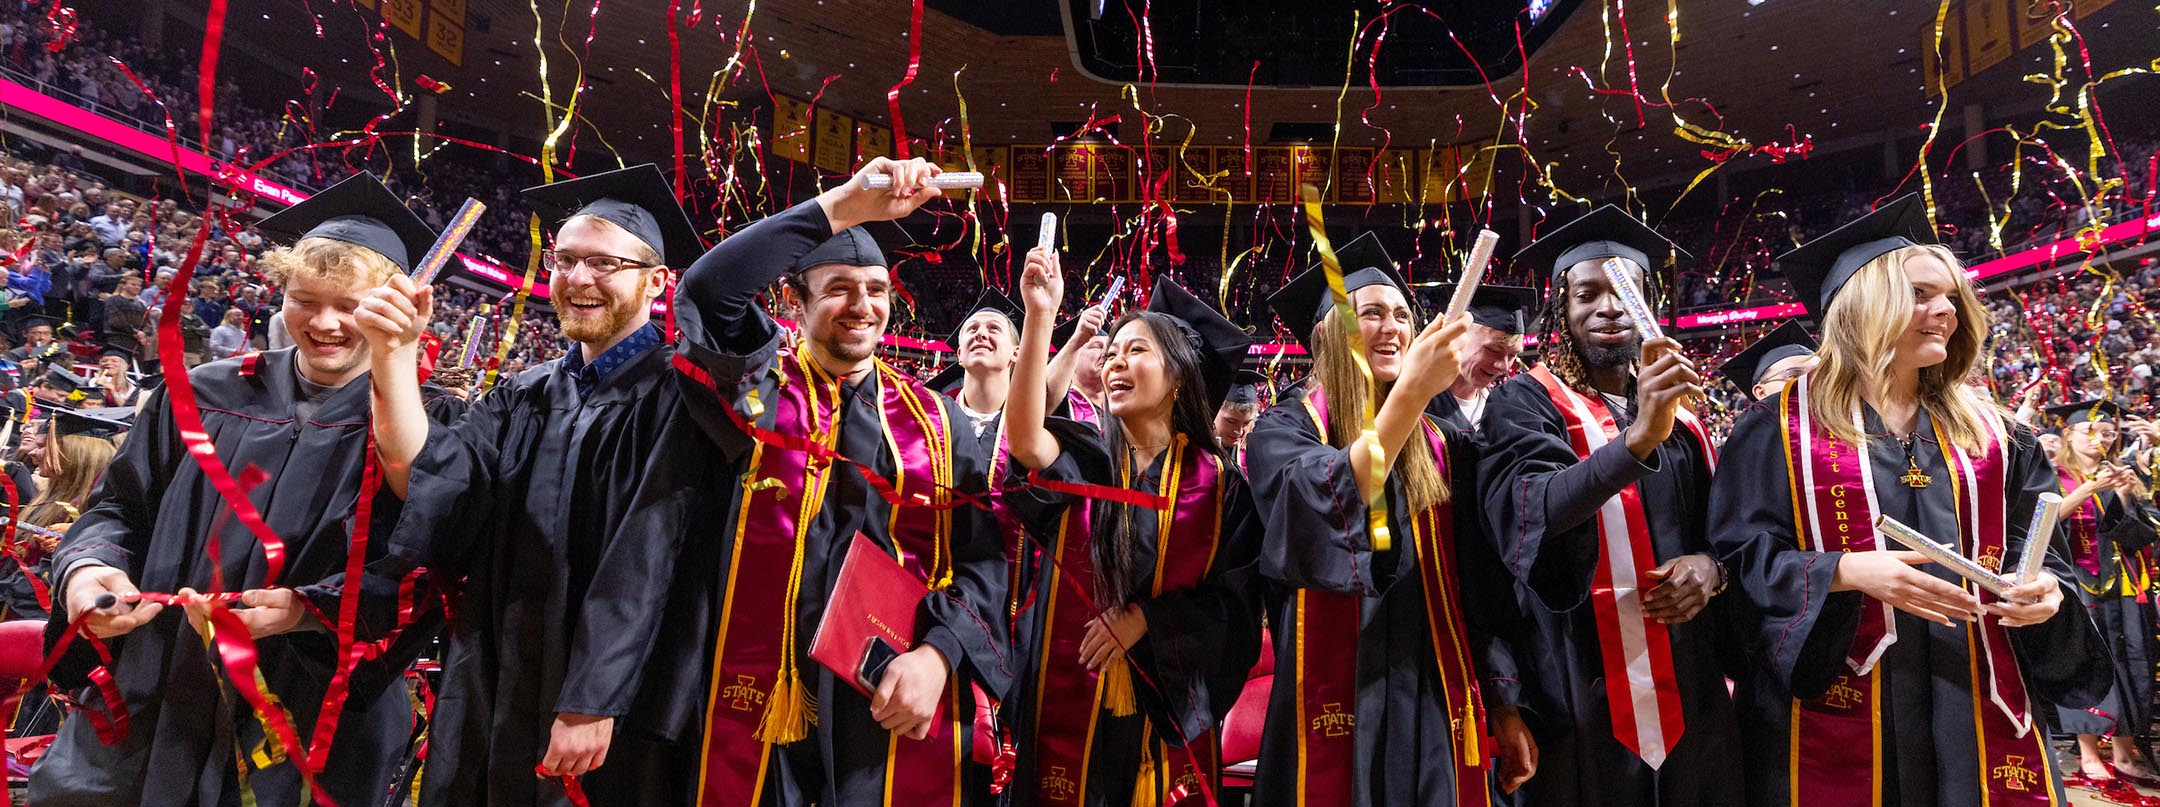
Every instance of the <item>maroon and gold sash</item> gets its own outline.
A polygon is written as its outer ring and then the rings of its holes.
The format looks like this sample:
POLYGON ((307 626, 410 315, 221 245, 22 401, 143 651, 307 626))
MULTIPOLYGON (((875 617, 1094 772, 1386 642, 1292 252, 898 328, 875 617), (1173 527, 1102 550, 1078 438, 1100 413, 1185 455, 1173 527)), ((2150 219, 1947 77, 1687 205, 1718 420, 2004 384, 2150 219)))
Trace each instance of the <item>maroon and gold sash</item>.
MULTIPOLYGON (((1654 769, 1660 768, 1686 729, 1668 627, 1647 617, 1641 606, 1641 593, 1647 589, 1642 573, 1658 565, 1638 486, 1631 483, 1601 505, 1595 519, 1601 546, 1591 596, 1597 619, 1610 716, 1615 737, 1654 769)), ((1619 436, 1618 426, 1601 396, 1585 396, 1565 386, 1541 363, 1529 373, 1543 386, 1567 426, 1571 446, 1582 461, 1619 436)), ((1714 464, 1715 458, 1700 422, 1683 408, 1675 418, 1697 441, 1706 460, 1714 464)))
MULTIPOLYGON (((1364 597, 1302 588, 1295 592, 1295 674, 1298 748, 1296 785, 1299 804, 1324 805, 1348 804, 1354 801, 1359 645, 1364 597)), ((1412 516, 1410 549, 1415 553, 1444 710, 1451 720, 1457 804, 1461 807, 1489 806, 1484 710, 1459 595, 1451 502, 1443 502, 1412 516)), ((1447 479, 1447 450, 1443 434, 1429 419, 1420 418, 1421 433, 1433 451, 1438 472, 1447 479)), ((1325 440, 1327 411, 1324 391, 1315 386, 1304 399, 1308 415, 1325 440)))
MULTIPOLYGON (((809 529, 825 501, 836 467, 829 459, 759 441, 742 478, 742 504, 733 525, 731 560, 709 691, 699 798, 700 807, 749 807, 760 802, 772 747, 802 739, 818 714, 803 674, 808 638, 797 631, 795 616, 809 529)), ((953 481, 951 431, 937 398, 907 377, 879 361, 874 381, 887 448, 900 470, 893 485, 900 497, 934 506, 889 508, 888 531, 896 558, 936 590, 951 584, 950 537, 952 513, 945 507, 953 481)), ((957 688, 949 682, 939 717, 923 741, 891 735, 884 772, 888 802, 896 804, 959 804, 963 746, 957 688)), ((782 351, 774 370, 778 375, 772 432, 833 448, 837 446, 844 403, 842 386, 797 347, 782 351)), ((747 400, 753 420, 766 405, 754 393, 747 400)))
MULTIPOLYGON (((2079 568, 2096 579, 2102 578, 2103 570, 2098 550, 2098 522, 2100 511, 2097 495, 2084 500, 2073 512, 2062 515, 2061 521, 2069 535, 2070 560, 2079 568)), ((2067 470, 2058 470, 2062 493, 2066 495, 2085 481, 2067 470)))
MULTIPOLYGON (((1852 673, 1839 676, 1821 697, 1794 701, 1791 723, 1789 775, 1792 805, 1880 804, 1882 783, 1881 674, 1874 664, 1897 637, 1889 606, 1871 602, 1863 607, 1863 621, 1845 660, 1852 673)), ((1878 506, 1867 448, 1832 439, 1809 408, 1808 376, 1788 382, 1781 405, 1788 468, 1795 500, 1796 532, 1802 551, 1867 551, 1877 547, 1872 525, 1878 506)), ((2054 805, 2048 754, 2033 729, 2029 701, 2005 630, 1991 618, 1965 629, 1966 633, 1984 803, 1988 805, 2054 805)), ((2000 570, 2007 551, 2007 436, 1992 417, 1986 419, 1986 452, 1976 458, 1947 439, 1937 425, 1935 437, 1952 472, 1952 491, 1961 528, 1956 546, 1992 570, 2000 570)), ((1966 582, 1987 603, 1996 596, 1966 582)))
MULTIPOLYGON (((1088 501, 1069 504, 1059 526, 1054 561, 1044 570, 1050 577, 1042 605, 1045 611, 1036 673, 1033 736, 1021 740, 1032 745, 1035 781, 1015 783, 1032 794, 1033 803, 1045 805, 1085 805, 1094 729, 1102 711, 1111 705, 1116 674, 1090 672, 1077 662, 1087 624, 1097 613, 1090 605, 1094 581, 1091 551, 1092 535, 1088 501)), ((1157 513, 1158 533, 1152 594, 1192 589, 1204 582, 1218 549, 1222 514, 1221 462, 1211 453, 1188 447, 1182 435, 1166 455, 1159 494, 1170 498, 1170 511, 1157 513)), ((1205 776, 1211 789, 1220 774, 1215 732, 1187 739, 1184 750, 1174 751, 1150 732, 1144 756, 1179 772, 1175 777, 1144 770, 1141 784, 1159 804, 1190 777, 1205 776)))

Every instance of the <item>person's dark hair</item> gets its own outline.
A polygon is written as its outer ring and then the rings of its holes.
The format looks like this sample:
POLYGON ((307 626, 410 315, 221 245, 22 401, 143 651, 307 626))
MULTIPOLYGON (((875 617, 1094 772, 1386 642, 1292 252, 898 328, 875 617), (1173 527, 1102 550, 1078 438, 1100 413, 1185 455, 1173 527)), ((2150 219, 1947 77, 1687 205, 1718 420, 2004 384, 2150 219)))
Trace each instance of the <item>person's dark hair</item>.
MULTIPOLYGON (((1149 329, 1173 384, 1175 399, 1169 416, 1173 441, 1182 436, 1187 449, 1195 452, 1195 458, 1210 454, 1219 461, 1225 460, 1213 434, 1214 407, 1210 402, 1202 364, 1203 356, 1187 328, 1171 316, 1151 311, 1129 312, 1104 331, 1113 337, 1129 323, 1137 321, 1149 329)), ((1133 505, 1097 500, 1091 504, 1091 557, 1095 566, 1094 594, 1098 608, 1106 609, 1129 604, 1140 592, 1133 591, 1139 519, 1133 505)), ((1130 469, 1131 447, 1119 417, 1105 417, 1101 425, 1114 470, 1122 477, 1112 483, 1139 478, 1139 469, 1130 469)), ((1171 450, 1166 449, 1163 456, 1169 459, 1171 450)))

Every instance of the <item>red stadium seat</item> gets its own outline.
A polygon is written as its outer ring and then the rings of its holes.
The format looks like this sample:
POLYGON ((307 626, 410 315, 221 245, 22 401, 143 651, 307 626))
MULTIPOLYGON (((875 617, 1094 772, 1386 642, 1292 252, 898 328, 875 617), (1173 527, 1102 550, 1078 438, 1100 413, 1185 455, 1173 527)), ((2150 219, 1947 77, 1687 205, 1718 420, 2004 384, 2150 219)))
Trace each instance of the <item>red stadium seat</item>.
POLYGON ((1257 759, 1273 680, 1274 656, 1271 637, 1263 630, 1260 656, 1251 671, 1240 696, 1225 719, 1222 729, 1222 761, 1225 767, 1225 787, 1249 787, 1251 766, 1245 764, 1257 759))
POLYGON ((43 660, 45 622, 37 620, 14 620, 0 623, 0 679, 27 679, 37 671, 43 660))

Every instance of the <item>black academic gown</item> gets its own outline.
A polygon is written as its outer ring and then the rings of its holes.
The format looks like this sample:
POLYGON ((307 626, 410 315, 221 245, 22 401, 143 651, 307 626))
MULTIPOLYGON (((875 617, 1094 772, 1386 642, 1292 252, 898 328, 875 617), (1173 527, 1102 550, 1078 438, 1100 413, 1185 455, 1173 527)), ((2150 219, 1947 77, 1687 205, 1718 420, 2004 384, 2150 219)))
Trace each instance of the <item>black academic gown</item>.
MULTIPOLYGON (((1262 414, 1246 441, 1254 499, 1265 528, 1259 571, 1282 589, 1271 598, 1276 683, 1272 689, 1258 758, 1254 797, 1260 805, 1300 805, 1294 775, 1299 766, 1295 663, 1299 635, 1291 589, 1303 588, 1362 597, 1362 628, 1357 638, 1358 684, 1354 769, 1355 806, 1453 805, 1459 788, 1490 788, 1490 781, 1467 783, 1455 781, 1456 748, 1433 647, 1423 585, 1414 553, 1406 551, 1411 521, 1392 475, 1388 483, 1389 519, 1396 546, 1382 553, 1370 550, 1367 512, 1345 448, 1330 447, 1304 405, 1305 387, 1285 391, 1278 404, 1262 414)), ((1485 708, 1520 704, 1523 693, 1505 640, 1513 616, 1494 549, 1482 532, 1474 499, 1476 452, 1460 432, 1445 429, 1453 506, 1458 593, 1485 708)))
MULTIPOLYGON (((1733 769, 1740 734, 1725 682, 1730 659, 1721 652, 1723 597, 1716 598, 1690 621, 1668 627, 1685 729, 1660 769, 1654 771, 1613 735, 1596 610, 1589 599, 1601 548, 1595 517, 1597 508, 1631 482, 1639 490, 1655 557, 1643 570, 1683 555, 1709 552, 1703 519, 1711 473, 1710 462, 1682 425, 1644 461, 1638 461, 1618 436, 1586 461, 1578 459, 1560 412, 1536 377, 1522 373, 1501 384, 1489 397, 1480 427, 1480 496, 1501 557, 1514 578, 1514 595, 1525 624, 1516 652, 1528 679, 1522 712, 1539 746, 1537 774, 1523 787, 1524 804, 1692 807, 1739 804, 1741 784, 1733 769)), ((1632 396, 1625 411, 1613 413, 1623 435, 1635 418, 1632 396)))
MULTIPOLYGON (((1109 807, 1131 803, 1148 739, 1167 741, 1175 748, 1218 728, 1240 694, 1259 651, 1261 597, 1253 574, 1263 532, 1242 473, 1226 461, 1218 479, 1222 489, 1217 542, 1204 582, 1197 588, 1134 598, 1150 630, 1128 653, 1139 673, 1131 678, 1140 714, 1118 718, 1106 707, 1097 712, 1091 738, 1086 803, 1109 807)), ((1039 548, 1032 602, 1048 602, 1053 582, 1051 563, 1060 551, 1060 525, 1069 506, 1089 506, 1080 498, 1027 485, 1025 468, 1014 468, 1006 480, 1005 502, 1039 548)), ((1020 743, 1014 782, 1036 782, 1041 775, 1026 741, 1042 694, 1038 686, 1044 663, 1040 644, 1049 610, 1038 606, 1025 611, 1014 644, 1022 667, 1000 716, 1020 743)), ((1045 423, 1063 454, 1041 474, 1044 478, 1073 483, 1117 486, 1119 475, 1102 436, 1092 425, 1052 418, 1045 423)), ((1152 589, 1159 525, 1156 511, 1135 507, 1132 592, 1152 589)), ((1130 488, 1154 493, 1161 488, 1165 453, 1132 478, 1130 488)), ((1188 763, 1183 751, 1173 750, 1169 759, 1154 759, 1158 768, 1180 769, 1188 763)), ((1061 592, 1063 607, 1085 607, 1068 586, 1061 592)), ((1076 657, 1049 658, 1051 664, 1078 665, 1076 657)), ((1204 461, 1199 451, 1189 449, 1188 464, 1204 461)), ((1067 536, 1063 540, 1092 541, 1092 536, 1067 536)))
MULTIPOLYGON (((817 203, 805 202, 743 229, 700 258, 685 274, 675 301, 684 354, 710 377, 717 400, 749 416, 748 395, 775 401, 780 351, 793 337, 753 304, 757 295, 833 232, 817 203)), ((774 749, 766 774, 763 803, 777 807, 853 807, 883 803, 883 767, 891 734, 870 718, 869 699, 807 657, 807 630, 798 662, 818 708, 809 738, 774 749)), ((986 509, 955 509, 950 537, 954 583, 941 594, 926 598, 918 622, 918 643, 933 646, 947 660, 963 714, 973 714, 972 683, 991 693, 1004 691, 1018 666, 1010 654, 1004 616, 1006 568, 994 519, 986 509)), ((890 551, 889 507, 853 465, 841 464, 833 476, 824 503, 807 530, 795 624, 806 627, 818 625, 853 536, 859 531, 890 551)), ((887 447, 871 376, 841 386, 839 453, 863 463, 889 480, 898 476, 896 459, 887 447)), ((952 480, 961 493, 985 493, 988 461, 976 439, 952 440, 952 480)), ((717 474, 698 492, 722 505, 723 519, 713 520, 702 540, 718 545, 726 542, 723 529, 741 503, 741 485, 717 474)), ((708 407, 697 413, 732 462, 746 463, 754 440, 708 407)), ((724 566, 693 581, 717 616, 726 587, 724 566)), ((938 400, 958 439, 968 420, 949 399, 925 392, 925 400, 938 400)), ((755 425, 772 429, 775 410, 766 406, 755 425)), ((967 793, 985 792, 986 783, 965 782, 967 793)), ((978 766, 965 766, 970 777, 985 772, 978 766)))
MULTIPOLYGON (((2099 569, 2095 574, 2074 563, 2065 564, 2071 576, 2064 579, 2064 588, 2075 588, 2074 600, 2087 609, 2109 650, 2114 686, 2100 703, 2089 708, 2055 706, 2055 728, 2066 734, 2116 735, 2137 738, 2149 736, 2155 685, 2153 671, 2156 654, 2155 611, 2148 593, 2138 588, 2144 577, 2140 552, 2156 541, 2153 505, 2146 501, 2125 501, 2111 490, 2095 496, 2100 509, 2094 551, 2099 569)), ((2053 550, 2065 557, 2075 557, 2067 552, 2074 537, 2068 517, 2059 521, 2053 550)), ((2066 608, 2074 598, 2066 594, 2066 608)))
MULTIPOLYGON (((456 591, 420 799, 420 805, 568 805, 562 785, 535 777, 558 713, 614 717, 616 730, 605 764, 583 779, 593 805, 684 805, 694 799, 694 764, 701 740, 690 721, 703 702, 711 613, 694 597, 677 602, 670 586, 678 569, 711 569, 724 557, 714 541, 684 541, 696 527, 722 523, 709 486, 731 477, 731 467, 684 409, 700 388, 669 366, 670 348, 656 343, 613 370, 584 395, 559 358, 500 383, 454 424, 433 428, 413 467, 404 519, 394 539, 393 556, 368 567, 366 632, 379 634, 393 625, 398 580, 417 566, 456 591)), ((328 586, 311 593, 321 608, 334 605, 338 587, 328 586)))
POLYGON ((423 407, 432 421, 443 423, 453 423, 463 416, 470 406, 465 399, 461 398, 448 389, 432 383, 423 382, 421 388, 423 407))
MULTIPOLYGON (((54 746, 32 771, 29 800, 43 805, 240 805, 234 751, 253 751, 264 732, 179 608, 167 608, 153 621, 109 643, 115 659, 110 668, 130 712, 128 736, 115 746, 100 743, 90 720, 80 714, 64 721, 54 746)), ((285 547, 287 566, 277 584, 305 585, 345 569, 354 510, 368 449, 370 389, 365 375, 334 391, 305 421, 297 418, 298 381, 290 349, 259 354, 254 375, 243 375, 238 358, 214 362, 190 371, 207 431, 229 469, 260 468, 268 479, 250 497, 285 547)), ((237 521, 184 448, 162 390, 153 394, 85 510, 51 560, 59 575, 86 561, 118 567, 143 591, 171 593, 184 586, 209 591, 220 572, 227 592, 266 585, 263 552, 254 535, 237 521), (214 571, 203 538, 211 534, 220 542, 222 563, 214 571)), ((399 675, 417 649, 402 643, 380 660, 363 663, 355 673, 321 785, 340 805, 380 802, 406 757, 412 714, 399 675)), ((322 630, 302 630, 256 640, 262 676, 293 717, 302 743, 309 738, 336 660, 336 637, 322 630)), ((303 786, 292 762, 248 772, 258 804, 297 804, 303 786)), ((83 677, 95 659, 79 639, 53 677, 82 703, 105 706, 83 677)), ((385 487, 373 499, 368 556, 379 556, 399 517, 400 501, 385 487)), ((48 647, 65 625, 49 621, 48 647)))
MULTIPOLYGON (((1793 502, 1776 397, 1740 415, 1724 447, 1728 458, 1759 458, 1716 477, 1709 514, 1713 541, 1730 573, 1736 625, 1753 662, 1734 693, 1746 727, 1746 764, 1728 765, 1727 774, 1744 773, 1751 804, 1785 804, 1790 798, 1790 736, 1795 697, 1816 698, 1849 669, 1845 660, 1866 598, 1858 592, 1830 593, 1836 556, 1795 549, 1793 502)), ((1974 661, 1967 652, 1967 625, 1944 627, 1898 610, 1895 614, 1897 638, 1877 662, 1880 671, 1883 803, 1892 807, 1940 807, 1981 804, 1985 771, 1979 770, 1972 685, 1974 661)), ((2029 693, 2057 704, 2077 706, 2096 704, 2110 685, 2105 648, 2081 608, 2064 607, 2046 624, 2008 629, 2029 693)), ((1908 454, 1871 410, 1863 413, 1881 515, 1888 515, 1932 537, 1955 536, 1959 529, 1948 469, 1939 446, 1927 442, 1910 457, 1935 483, 1918 491, 1896 483, 1908 469, 1908 454)), ((2020 558, 2032 509, 2040 493, 2057 489, 2057 479, 2029 430, 2017 426, 2007 457, 2007 558, 2020 558)), ((1918 567, 1960 586, 1963 580, 1937 564, 1918 567)), ((1932 441, 1933 430, 1924 412, 1916 428, 1924 441, 1932 441)), ((2051 557, 2050 567, 2067 580, 2061 560, 2051 557)), ((2059 778, 2050 783, 2061 800, 2059 778)))

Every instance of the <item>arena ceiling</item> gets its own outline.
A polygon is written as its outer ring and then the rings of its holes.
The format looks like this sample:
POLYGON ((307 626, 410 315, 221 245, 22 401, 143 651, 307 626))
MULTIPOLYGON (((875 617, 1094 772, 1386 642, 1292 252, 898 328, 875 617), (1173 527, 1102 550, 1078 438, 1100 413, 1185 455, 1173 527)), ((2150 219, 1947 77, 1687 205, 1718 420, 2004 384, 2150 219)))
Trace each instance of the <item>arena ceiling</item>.
MULTIPOLYGON (((1512 47, 1493 60, 1489 85, 1415 86, 1418 76, 1464 75, 1464 68, 1421 73, 1397 57, 1375 93, 1362 66, 1381 27, 1430 42, 1435 19, 1469 14, 1446 3, 1298 3, 1316 22, 1304 39, 1350 29, 1353 16, 1367 33, 1355 56, 1345 36, 1325 54, 1285 54, 1277 61, 1328 60, 1318 85, 1211 83, 1226 59, 1251 52, 1223 46, 1202 57, 1163 43, 1217 37, 1201 25, 1223 14, 1204 0, 1161 0, 1157 69, 1138 73, 1144 52, 1126 58, 1122 74, 1156 79, 1137 88, 1099 77, 1109 56, 1083 41, 1124 42, 1091 15, 1094 3, 1108 22, 1140 20, 1143 3, 1118 0, 928 0, 916 77, 898 96, 908 134, 958 124, 964 99, 971 136, 979 143, 1043 144, 1083 121, 1121 115, 1125 133, 1138 127, 1134 98, 1163 123, 1157 140, 1218 145, 1331 135, 1338 120, 1342 145, 1521 144, 1558 186, 1578 195, 1611 196, 1621 184, 1683 180, 1710 164, 1678 128, 1723 132, 1757 146, 1810 140, 1827 150, 1923 134, 1939 103, 1923 86, 1923 52, 1931 41, 1937 5, 1927 0, 1677 0, 1677 37, 1661 3, 1587 0, 1554 2, 1536 25, 1523 13, 1527 68, 1512 47), (1342 61, 1352 63, 1353 81, 1341 85, 1342 61), (1519 132, 1511 115, 1533 109, 1519 132)), ((890 124, 887 94, 909 69, 911 5, 903 0, 580 0, 265 0, 231 7, 225 43, 286 73, 312 68, 349 103, 380 103, 366 37, 379 28, 376 2, 463 5, 462 66, 453 66, 418 40, 390 28, 398 79, 409 92, 420 74, 451 83, 439 106, 448 122, 515 132, 511 144, 535 143, 545 127, 540 98, 541 49, 559 106, 582 66, 589 88, 579 101, 588 128, 579 148, 611 146, 631 159, 667 159, 671 6, 686 108, 699 110, 714 76, 739 52, 748 78, 719 90, 714 102, 759 105, 767 92, 819 100, 820 108, 890 124), (748 41, 737 41, 749 9, 748 41)), ((2024 77, 2049 71, 2053 56, 2046 43, 2018 48, 2019 21, 2011 20, 2009 57, 1955 85, 1944 126, 1957 128, 1965 105, 1981 104, 1987 116, 2037 114, 2048 89, 2024 77)), ((2152 59, 2156 17, 2138 3, 2087 1, 2076 21, 2096 64, 2141 64, 2152 59)), ((171 37, 199 38, 205 0, 163 0, 171 37)), ((1472 20, 1467 50, 1493 56, 1490 17, 1472 20)), ((120 0, 79 0, 92 18, 138 5, 120 0)), ((1247 75, 1298 78, 1263 61, 1247 75)), ((267 78, 300 96, 298 77, 267 78)), ((1950 22, 1962 40, 1964 12, 1953 6, 1950 22)))

